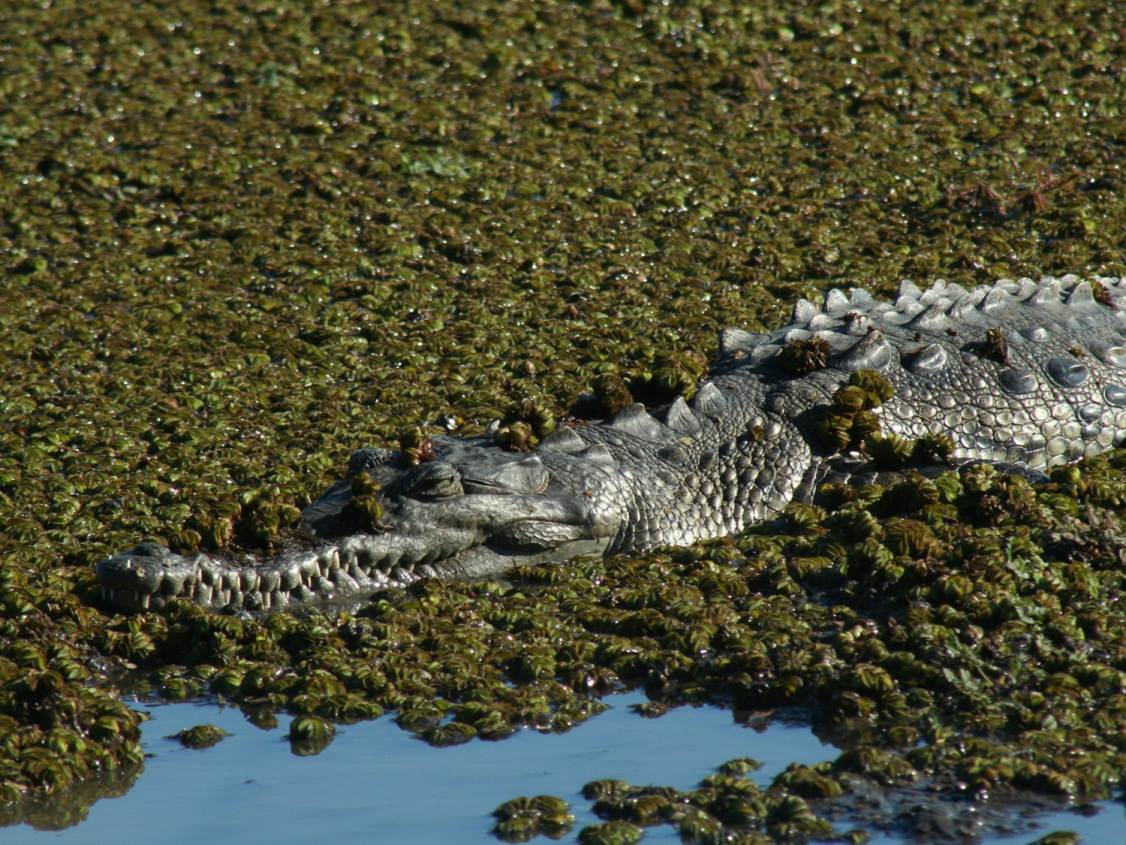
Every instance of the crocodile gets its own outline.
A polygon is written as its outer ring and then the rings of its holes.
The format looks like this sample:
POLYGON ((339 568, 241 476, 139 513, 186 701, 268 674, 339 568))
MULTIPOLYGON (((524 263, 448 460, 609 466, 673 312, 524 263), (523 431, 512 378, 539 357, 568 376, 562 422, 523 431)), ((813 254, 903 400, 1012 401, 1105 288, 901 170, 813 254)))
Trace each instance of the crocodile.
POLYGON ((894 302, 881 302, 862 289, 828 291, 821 307, 799 299, 788 326, 761 335, 730 327, 721 332, 717 358, 689 401, 681 397, 656 407, 633 403, 602 419, 565 422, 526 453, 502 449, 495 436, 434 437, 422 462, 398 449, 364 448, 351 455, 347 475, 302 512, 305 540, 261 560, 230 554, 178 554, 150 542, 100 562, 96 571, 104 600, 123 611, 156 608, 179 596, 214 609, 270 611, 338 598, 360 598, 425 577, 473 579, 498 576, 515 566, 679 545, 737 533, 777 514, 790 502, 805 500, 847 460, 819 441, 816 428, 837 391, 855 373, 875 370, 894 391, 875 412, 883 431, 906 439, 942 435, 954 446, 948 461, 1005 463, 1034 473, 1112 448, 1126 435, 1126 278, 1068 276, 1003 280, 972 289, 938 280, 925 291, 905 280, 894 302), (373 530, 356 532, 343 517, 360 473, 368 473, 382 512, 373 530), (787 351, 802 343, 823 357, 799 375, 787 363, 787 351))

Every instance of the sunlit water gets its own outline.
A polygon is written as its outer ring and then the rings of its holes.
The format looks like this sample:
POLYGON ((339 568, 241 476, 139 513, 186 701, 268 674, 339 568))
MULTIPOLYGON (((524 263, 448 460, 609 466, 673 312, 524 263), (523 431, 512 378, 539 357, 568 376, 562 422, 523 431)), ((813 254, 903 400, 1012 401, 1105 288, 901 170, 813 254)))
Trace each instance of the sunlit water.
MULTIPOLYGON (((491 809, 518 795, 554 794, 570 801, 578 819, 569 842, 583 826, 597 821, 579 792, 584 782, 614 777, 638 784, 662 784, 688 790, 725 760, 749 755, 765 764, 753 777, 763 786, 792 762, 810 764, 837 757, 837 750, 823 745, 807 728, 775 724, 761 734, 733 722, 730 712, 712 707, 675 709, 659 719, 643 719, 628 708, 645 700, 639 692, 608 698, 614 708, 561 736, 526 731, 502 742, 474 741, 458 747, 437 749, 415 740, 387 719, 343 727, 333 743, 318 756, 294 757, 281 728, 265 732, 249 724, 239 711, 206 703, 138 706, 152 714, 144 729, 145 750, 151 755, 138 782, 124 797, 98 800, 82 824, 60 831, 36 831, 27 826, 0 829, 0 843, 43 842, 47 837, 74 843, 316 842, 347 843, 447 843, 490 842, 491 809), (205 722, 217 725, 232 734, 216 747, 202 751, 184 749, 167 735, 205 722)), ((1026 842, 1052 829, 1068 829, 1084 834, 1088 843, 1125 843, 1126 831, 1121 805, 1110 805, 1090 819, 1068 811, 1044 817, 1037 833, 987 840, 988 844, 1026 842)), ((675 829, 664 825, 646 830, 645 843, 679 843, 675 829)), ((887 845, 899 839, 877 836, 872 842, 887 845)))

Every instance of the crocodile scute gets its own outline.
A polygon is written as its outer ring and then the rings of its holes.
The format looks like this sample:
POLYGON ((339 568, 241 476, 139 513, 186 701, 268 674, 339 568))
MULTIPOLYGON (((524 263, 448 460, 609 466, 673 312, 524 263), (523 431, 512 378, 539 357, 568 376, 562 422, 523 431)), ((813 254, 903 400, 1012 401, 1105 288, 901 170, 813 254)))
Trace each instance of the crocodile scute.
POLYGON ((467 438, 435 437, 422 464, 399 451, 365 447, 352 455, 347 475, 304 511, 302 528, 313 538, 262 561, 235 555, 179 555, 160 545, 143 544, 99 563, 96 573, 106 602, 125 611, 157 608, 178 596, 215 609, 275 610, 338 598, 354 598, 426 577, 469 579, 499 575, 516 565, 679 545, 738 532, 775 514, 796 498, 805 498, 839 461, 816 431, 837 390, 859 371, 876 371, 893 392, 874 412, 882 432, 912 439, 940 435, 953 443, 952 461, 1002 462, 1033 473, 1113 448, 1126 439, 1126 279, 1066 276, 1001 281, 972 289, 938 281, 925 290, 904 281, 894 302, 879 302, 862 289, 829 291, 821 307, 799 299, 788 326, 759 335, 733 328, 721 331, 718 357, 692 397, 653 407, 631 404, 604 420, 560 426, 529 453, 507 452, 489 435, 467 438), (381 514, 375 533, 353 533, 343 517, 358 473, 368 473, 377 485, 381 514))

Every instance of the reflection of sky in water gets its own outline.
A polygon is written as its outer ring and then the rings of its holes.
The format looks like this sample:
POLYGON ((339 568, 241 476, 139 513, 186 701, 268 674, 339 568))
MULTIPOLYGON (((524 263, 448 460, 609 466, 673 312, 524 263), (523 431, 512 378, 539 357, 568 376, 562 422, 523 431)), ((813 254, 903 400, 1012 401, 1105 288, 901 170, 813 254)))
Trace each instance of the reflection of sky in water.
MULTIPOLYGON (((428 843, 498 842, 489 835, 492 808, 519 795, 554 794, 569 800, 578 817, 570 842, 584 825, 597 821, 578 792, 585 782, 605 777, 688 789, 728 759, 750 755, 766 764, 753 778, 764 785, 791 762, 811 764, 836 757, 837 750, 824 746, 805 728, 774 725, 762 735, 734 723, 728 710, 681 707, 658 719, 642 719, 627 708, 646 699, 638 692, 606 699, 614 708, 563 736, 526 731, 502 742, 475 742, 439 750, 413 739, 388 719, 342 727, 335 741, 317 757, 294 757, 283 739, 289 719, 282 715, 280 728, 266 733, 248 724, 238 711, 198 703, 147 707, 153 718, 144 725, 145 748, 151 756, 135 787, 122 798, 98 801, 83 824, 60 832, 36 832, 26 826, 0 829, 0 843, 41 842, 47 837, 77 843, 309 842, 428 843), (203 723, 214 723, 233 735, 205 752, 183 749, 166 735, 203 723)), ((1084 832, 1089 843, 1126 842, 1121 805, 1110 805, 1092 819, 1064 812, 1052 817, 1048 827, 997 842, 1025 842, 1054 828, 1084 832)), ((644 843, 680 843, 674 828, 665 826, 647 829, 644 843)), ((886 845, 900 840, 876 836, 871 842, 886 845)))

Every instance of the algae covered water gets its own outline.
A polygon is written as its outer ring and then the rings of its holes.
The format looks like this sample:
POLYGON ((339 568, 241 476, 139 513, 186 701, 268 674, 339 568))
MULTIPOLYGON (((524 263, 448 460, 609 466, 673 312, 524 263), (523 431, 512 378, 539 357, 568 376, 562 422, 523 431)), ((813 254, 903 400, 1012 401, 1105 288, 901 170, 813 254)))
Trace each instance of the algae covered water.
MULTIPOLYGON (((772 766, 834 758, 832 780, 967 783, 972 791, 1037 790, 1044 800, 1121 794, 1126 678, 1125 456, 1070 467, 1042 488, 983 472, 867 493, 835 521, 813 509, 738 543, 535 573, 532 589, 436 584, 368 609, 362 618, 242 620, 188 611, 120 617, 98 604, 91 566, 147 537, 186 546, 244 538, 260 543, 342 473, 353 448, 392 444, 436 419, 477 431, 529 395, 563 416, 576 396, 607 375, 640 379, 713 353, 718 328, 779 326, 796 298, 853 286, 887 296, 901 279, 969 285, 1049 274, 1125 276, 1126 5, 1038 0, 858 4, 849 0, 558 3, 409 0, 390 2, 7 0, 0 16, 0 600, 0 807, 14 821, 22 792, 89 788, 124 796, 63 808, 61 834, 7 826, 0 841, 280 840, 463 841, 486 836, 491 808, 514 796, 553 791, 592 821, 576 791, 590 777, 692 786, 726 760, 748 753, 772 766), (319 757, 293 758, 279 731, 261 732, 232 711, 156 706, 143 734, 146 772, 136 772, 142 733, 106 676, 141 669, 153 693, 183 701, 206 694, 343 723, 387 712, 423 739, 517 736, 435 751, 383 719, 348 726, 319 757), (718 701, 746 708, 805 707, 817 732, 849 737, 848 748, 772 753, 752 745, 781 733, 797 749, 808 732, 753 734, 709 707, 643 720, 619 706, 592 721, 589 691, 614 689, 645 684, 671 705, 718 701), (233 734, 209 752, 187 752, 161 736, 212 721, 233 734), (571 734, 543 737, 520 726, 548 721, 571 734), (125 773, 94 785, 88 772, 114 764, 125 773), (637 768, 614 762, 607 749, 636 756, 637 768)), ((1121 809, 1112 805, 1088 820, 1070 813, 1048 827, 1092 827, 1091 842, 1120 841, 1121 809)), ((676 836, 664 826, 645 833, 649 843, 676 836)))

